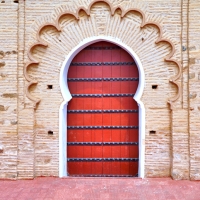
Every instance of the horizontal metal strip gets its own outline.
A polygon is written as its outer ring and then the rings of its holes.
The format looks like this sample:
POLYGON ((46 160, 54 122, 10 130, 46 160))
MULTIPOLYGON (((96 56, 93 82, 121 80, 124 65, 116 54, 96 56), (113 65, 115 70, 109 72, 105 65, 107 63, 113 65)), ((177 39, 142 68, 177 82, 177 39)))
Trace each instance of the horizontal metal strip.
POLYGON ((138 113, 138 110, 103 110, 104 113, 138 113))
POLYGON ((104 95, 100 94, 72 94, 72 97, 101 97, 104 95))
POLYGON ((138 129, 138 126, 67 126, 68 129, 138 129))
POLYGON ((95 81, 93 82, 102 81, 137 81, 140 79, 138 78, 68 78, 67 80, 70 82, 86 82, 95 81))
POLYGON ((119 174, 121 175, 115 174, 117 175, 109 174, 85 174, 81 175, 68 175, 71 177, 138 177, 138 174, 132 175, 123 175, 119 174))
POLYGON ((121 49, 121 47, 115 46, 112 46, 108 47, 87 47, 83 49, 85 50, 108 50, 121 49))
POLYGON ((69 110, 66 112, 71 113, 138 113, 138 110, 69 110))
POLYGON ((66 112, 71 113, 101 113, 104 111, 100 110, 69 110, 66 112))
POLYGON ((132 97, 136 94, 72 94, 72 97, 132 97))
POLYGON ((91 146, 89 145, 95 146, 112 145, 110 146, 114 145, 112 146, 119 145, 138 145, 138 142, 68 142, 67 145, 70 146, 79 146, 77 145, 84 146, 91 146))
POLYGON ((83 81, 89 81, 87 82, 92 81, 101 81, 104 79, 102 78, 69 78, 67 79, 69 82, 78 81, 76 82, 83 81))
POLYGON ((103 81, 137 81, 140 79, 135 77, 133 78, 103 78, 103 81))
POLYGON ((109 65, 112 66, 127 65, 132 65, 136 66, 135 62, 74 62, 69 65, 71 66, 105 66, 109 65))
POLYGON ((116 161, 121 162, 132 162, 139 161, 139 158, 68 158, 67 161, 70 162, 112 162, 116 161))
POLYGON ((103 94, 103 97, 132 97, 136 94, 103 94))

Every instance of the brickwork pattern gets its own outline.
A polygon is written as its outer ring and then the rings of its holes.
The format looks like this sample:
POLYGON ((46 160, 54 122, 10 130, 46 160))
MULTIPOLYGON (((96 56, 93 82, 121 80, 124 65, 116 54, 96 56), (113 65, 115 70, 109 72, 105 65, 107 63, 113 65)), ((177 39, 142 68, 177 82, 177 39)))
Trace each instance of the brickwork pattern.
POLYGON ((199 133, 200 124, 199 122, 200 114, 199 110, 200 110, 199 104, 200 96, 200 77, 199 73, 200 59, 200 52, 199 39, 200 33, 198 29, 199 25, 199 14, 200 2, 198 1, 193 1, 195 0, 191 1, 190 2, 189 8, 193 10, 191 11, 189 17, 189 37, 188 41, 189 55, 189 106, 190 104, 189 111, 189 125, 190 131, 189 129, 190 137, 189 143, 190 145, 190 178, 193 180, 199 180, 200 178, 200 166, 199 164, 200 160, 200 156, 199 152, 200 152, 199 144, 200 140, 199 133))
POLYGON ((17 60, 18 42, 17 38, 18 24, 18 14, 17 10, 18 8, 18 4, 12 3, 0 3, 0 51, 0 178, 8 178, 12 179, 17 177, 17 123, 18 125, 17 116, 17 79, 17 60), (7 15, 5 15, 5 11, 7 11, 7 15))
POLYGON ((182 76, 179 80, 182 89, 181 94, 172 111, 167 103, 169 99, 177 94, 177 87, 168 81, 179 72, 175 63, 163 61, 165 57, 170 53, 171 49, 167 43, 154 44, 159 35, 158 29, 154 26, 149 25, 142 29, 140 27, 142 19, 140 14, 136 12, 131 12, 121 19, 121 11, 117 10, 115 14, 111 16, 109 6, 104 3, 96 3, 91 10, 91 15, 87 16, 85 12, 81 11, 79 21, 70 15, 63 16, 59 21, 62 31, 58 32, 54 27, 46 27, 40 32, 40 37, 48 43, 48 47, 44 48, 40 46, 35 47, 31 53, 40 63, 29 67, 27 72, 30 77, 38 81, 37 85, 30 86, 30 94, 42 100, 35 110, 33 102, 28 99, 25 93, 27 83, 24 78, 23 71, 25 65, 29 60, 27 54, 29 49, 37 40, 37 30, 46 23, 54 23, 59 14, 66 11, 75 12, 81 6, 86 8, 93 0, 81 0, 77 1, 67 0, 35 1, 29 0, 16 2, 9 0, 5 0, 0 6, 0 85, 0 178, 32 178, 36 176, 58 176, 58 139, 59 126, 58 122, 59 107, 63 100, 60 90, 59 81, 59 72, 66 55, 86 37, 101 35, 107 35, 118 39, 132 48, 140 58, 145 72, 145 88, 142 100, 146 108, 145 173, 146 177, 156 177, 171 176, 175 179, 200 179, 199 175, 198 118, 199 118, 198 95, 199 74, 198 70, 199 48, 198 20, 200 4, 200 0, 190 1, 189 5, 187 0, 172 0, 165 2, 161 0, 108 0, 115 7, 120 5, 124 9, 137 8, 143 11, 148 21, 156 22, 162 27, 164 36, 175 45, 175 53, 174 58, 182 62, 182 76), (152 85, 159 85, 157 90, 152 90, 152 85), (52 90, 47 89, 47 85, 54 85, 52 90), (54 135, 48 135, 48 130, 53 130, 54 135), (157 131, 153 136, 148 132, 152 130, 157 131), (190 15, 187 14, 190 9, 190 15))
MULTIPOLYGON (((74 46, 78 45, 83 40, 89 37, 101 35, 106 35, 118 38, 133 49, 140 58, 144 68, 146 80, 146 85, 143 97, 142 99, 146 107, 146 120, 147 136, 148 136, 151 129, 156 129, 158 136, 156 137, 147 137, 146 143, 148 150, 146 158, 146 172, 147 176, 153 176, 160 173, 160 176, 170 176, 170 166, 170 116, 169 109, 167 102, 170 96, 174 96, 176 92, 173 86, 169 85, 169 80, 173 75, 176 68, 173 64, 164 63, 164 57, 170 53, 170 47, 164 43, 156 45, 155 42, 159 35, 158 29, 148 26, 143 29, 140 28, 142 21, 141 17, 138 13, 132 12, 128 14, 121 20, 120 12, 111 17, 109 6, 104 3, 96 3, 91 9, 91 14, 89 18, 84 12, 80 13, 80 18, 78 22, 74 17, 69 16, 63 17, 60 21, 61 33, 51 27, 44 28, 41 32, 40 38, 48 44, 47 48, 39 47, 35 47, 31 53, 40 63, 36 69, 29 67, 28 74, 38 81, 37 89, 31 90, 32 96, 37 96, 42 100, 36 110, 36 145, 36 163, 36 171, 40 172, 41 165, 46 168, 46 174, 52 165, 52 163, 47 164, 43 160, 53 161, 58 156, 57 154, 53 160, 52 156, 56 153, 56 147, 55 150, 49 138, 45 136, 49 129, 54 131, 55 135, 58 135, 58 113, 62 98, 59 89, 59 66, 64 60, 64 55, 68 54, 74 46), (153 112, 155 108, 162 112, 162 123, 156 120, 157 112, 153 112), (152 84, 158 84, 158 90, 153 92, 152 88, 152 84), (55 89, 51 90, 47 90, 47 84, 51 84, 55 89), (157 170, 153 170, 156 161, 160 164, 157 170), (40 147, 39 143, 46 144, 46 149, 40 147), (162 140, 162 150, 157 148, 162 140), (129 29, 124 30, 124 26, 129 27, 129 29), (152 118, 155 124, 152 127, 152 118), (52 54, 56 55, 52 59, 52 54), (162 156, 162 162, 159 161, 162 156), (43 161, 39 161, 40 157, 43 161), (51 70, 48 69, 51 65, 51 70), (164 94, 161 97, 160 93, 164 94), (154 145, 152 148, 152 142, 154 145)), ((66 12, 64 9, 62 13, 66 12)))

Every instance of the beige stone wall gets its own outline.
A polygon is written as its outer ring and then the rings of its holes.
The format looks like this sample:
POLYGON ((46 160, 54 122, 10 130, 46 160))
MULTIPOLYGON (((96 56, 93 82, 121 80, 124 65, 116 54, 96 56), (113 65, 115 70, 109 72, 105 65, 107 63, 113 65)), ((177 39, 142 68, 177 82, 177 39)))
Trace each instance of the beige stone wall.
POLYGON ((18 91, 17 84, 17 63, 18 41, 17 37, 18 33, 18 14, 17 10, 18 8, 18 4, 12 3, 0 3, 0 178, 17 178, 17 146, 18 142, 17 127, 18 122, 17 111, 18 113, 17 104, 17 95, 18 91))
POLYGON ((200 60, 200 33, 199 29, 200 25, 199 18, 200 20, 199 11, 200 5, 200 1, 193 1, 195 0, 191 1, 189 6, 191 11, 189 17, 189 35, 188 46, 187 46, 189 53, 189 106, 190 104, 189 111, 189 132, 190 138, 189 142, 190 146, 190 178, 193 180, 199 180, 200 178, 200 164, 199 166, 200 160, 200 150, 199 145, 200 139, 199 135, 200 125, 199 121, 200 117, 200 109, 199 105, 200 95, 200 60))
POLYGON ((59 22, 62 31, 60 32, 51 26, 44 28, 38 36, 48 43, 48 47, 37 46, 32 49, 31 54, 39 63, 28 66, 27 73, 31 79, 37 81, 38 85, 32 85, 28 90, 31 96, 42 101, 34 109, 34 103, 27 96, 25 91, 29 82, 25 80, 23 72, 25 65, 31 60, 28 56, 29 49, 37 40, 37 33, 40 27, 48 23, 54 23, 58 15, 67 11, 75 12, 81 6, 87 7, 93 0, 57 0, 45 1, 19 0, 19 4, 8 0, 0 4, 0 110, 0 178, 32 178, 36 176, 58 176, 58 159, 59 149, 58 140, 59 126, 58 122, 59 108, 63 100, 60 90, 59 81, 59 74, 62 63, 69 52, 84 39, 93 36, 103 35, 115 37, 132 48, 138 55, 143 65, 145 73, 145 88, 142 99, 146 109, 145 172, 145 177, 162 177, 171 176, 175 179, 199 179, 199 173, 198 122, 198 88, 199 74, 198 70, 199 48, 199 40, 198 27, 200 22, 197 18, 200 7, 200 0, 192 0, 188 6, 188 0, 172 0, 168 1, 156 0, 108 0, 114 7, 121 6, 123 11, 133 7, 144 12, 147 21, 151 21, 161 26, 163 31, 163 37, 171 41, 175 48, 173 59, 181 62, 181 76, 178 80, 180 91, 180 96, 171 109, 167 102, 178 94, 177 86, 169 81, 179 73, 177 65, 173 62, 167 62, 163 59, 172 51, 169 43, 163 42, 155 45, 160 33, 156 25, 149 25, 141 29, 142 17, 138 12, 131 12, 121 19, 121 14, 119 10, 111 17, 109 5, 101 2, 93 5, 90 16, 81 11, 79 21, 69 15, 64 16, 59 22), (46 85, 53 85, 53 90, 48 90, 46 85), (152 89, 153 84, 159 85, 157 90, 152 89), (152 130, 157 131, 153 136, 148 132, 152 130), (48 135, 49 130, 53 131, 54 135, 48 135), (188 83, 188 72, 190 79, 188 83), (190 62, 188 66, 188 56, 190 62), (190 9, 190 15, 187 14, 190 9))

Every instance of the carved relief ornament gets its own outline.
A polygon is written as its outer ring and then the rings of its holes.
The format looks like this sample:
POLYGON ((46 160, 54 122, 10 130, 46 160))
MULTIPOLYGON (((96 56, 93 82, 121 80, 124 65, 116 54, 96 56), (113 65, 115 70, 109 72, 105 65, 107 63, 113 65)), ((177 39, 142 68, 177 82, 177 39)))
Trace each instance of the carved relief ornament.
POLYGON ((88 6, 87 10, 85 7, 79 7, 79 8, 75 13, 68 11, 70 12, 65 12, 58 15, 57 19, 55 20, 55 24, 51 23, 47 23, 40 27, 38 31, 37 32, 37 41, 29 48, 28 53, 29 62, 24 66, 24 73, 25 79, 29 82, 27 83, 25 91, 27 96, 34 104, 35 109, 37 105, 37 104, 42 100, 35 97, 30 94, 29 90, 32 85, 37 85, 38 81, 33 79, 28 75, 27 71, 30 66, 34 64, 38 65, 39 63, 32 55, 32 49, 38 46, 47 47, 48 47, 48 44, 40 38, 41 31, 46 27, 49 26, 55 27, 57 31, 60 32, 62 31, 59 24, 60 19, 65 15, 70 15, 74 16, 78 21, 79 19, 79 13, 80 11, 84 11, 89 17, 90 15, 91 8, 95 3, 99 2, 103 2, 107 4, 109 6, 111 15, 112 16, 114 15, 116 10, 119 9, 121 10, 121 18, 125 17, 125 15, 129 12, 134 11, 139 13, 142 17, 142 22, 140 27, 143 28, 148 25, 155 26, 159 31, 159 36, 157 40, 154 42, 157 44, 161 42, 165 42, 169 44, 171 47, 171 52, 164 58, 166 62, 173 62, 178 68, 178 73, 173 77, 171 77, 169 81, 177 87, 177 94, 173 97, 168 100, 169 105, 170 103, 171 109, 173 109, 173 105, 177 100, 180 96, 181 87, 179 83, 178 84, 178 80, 181 76, 181 63, 175 59, 173 59, 173 58, 175 51, 175 45, 169 40, 164 38, 163 36, 163 32, 162 28, 158 23, 150 21, 146 21, 145 15, 144 12, 139 9, 133 9, 135 8, 128 9, 126 10, 121 8, 120 6, 114 7, 106 0, 95 0, 88 6))

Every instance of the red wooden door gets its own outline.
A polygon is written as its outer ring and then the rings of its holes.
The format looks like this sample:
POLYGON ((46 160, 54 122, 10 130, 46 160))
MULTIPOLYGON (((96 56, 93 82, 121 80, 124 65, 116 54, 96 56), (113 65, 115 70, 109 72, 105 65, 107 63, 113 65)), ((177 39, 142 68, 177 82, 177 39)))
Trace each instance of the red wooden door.
POLYGON ((85 48, 74 58, 69 69, 68 76, 68 85, 73 98, 68 104, 67 123, 68 128, 67 135, 67 172, 69 176, 137 176, 138 170, 138 108, 137 104, 133 99, 134 94, 138 86, 138 69, 132 57, 123 49, 111 43, 105 42, 99 42, 85 48))

